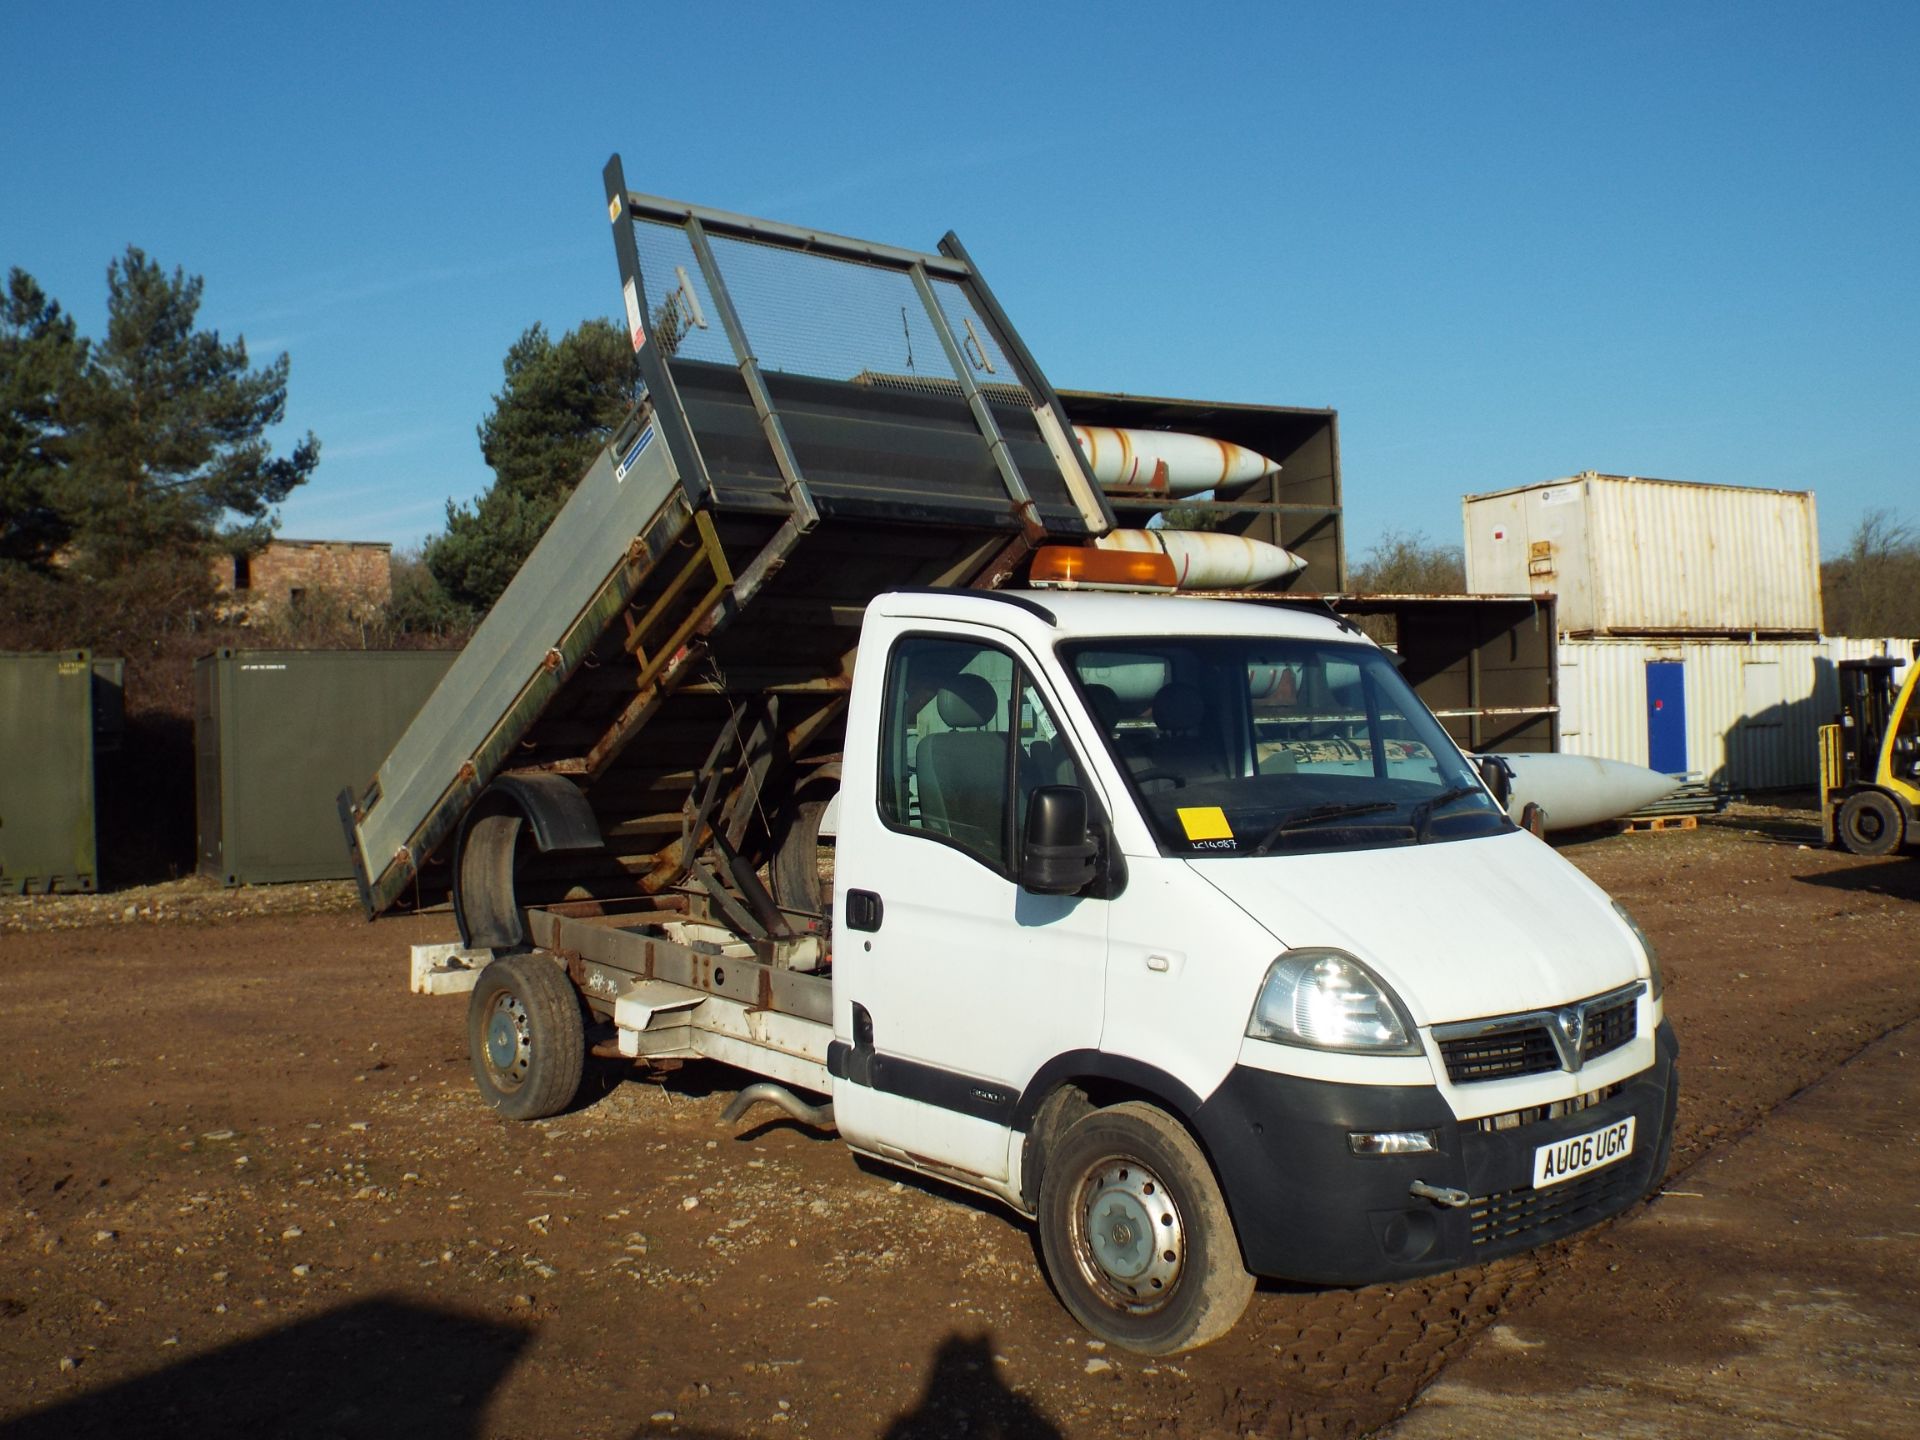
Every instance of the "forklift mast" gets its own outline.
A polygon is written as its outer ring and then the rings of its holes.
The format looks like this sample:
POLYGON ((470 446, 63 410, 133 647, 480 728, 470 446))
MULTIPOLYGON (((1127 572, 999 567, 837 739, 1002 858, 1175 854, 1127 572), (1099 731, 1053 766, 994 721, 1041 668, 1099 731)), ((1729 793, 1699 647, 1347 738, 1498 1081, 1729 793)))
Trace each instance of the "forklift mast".
POLYGON ((1838 666, 1841 713, 1836 719, 1842 730, 1841 783, 1846 786, 1874 780, 1894 712, 1894 675, 1901 662, 1893 657, 1879 656, 1866 659, 1841 661, 1838 666))

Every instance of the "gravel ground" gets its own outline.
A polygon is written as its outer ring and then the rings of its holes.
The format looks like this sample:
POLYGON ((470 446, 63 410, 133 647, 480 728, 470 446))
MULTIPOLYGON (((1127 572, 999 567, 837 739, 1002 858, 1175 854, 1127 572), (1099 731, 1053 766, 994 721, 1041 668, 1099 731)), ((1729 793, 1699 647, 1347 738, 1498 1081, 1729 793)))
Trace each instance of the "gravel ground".
POLYGON ((286 916, 322 913, 358 914, 361 909, 355 887, 346 881, 268 886, 228 887, 211 878, 196 875, 185 879, 100 893, 0 897, 0 934, 89 928, 106 925, 184 922, 213 923, 254 916, 286 916))
MULTIPOLYGON (((1601 1247, 1633 1243, 1623 1224, 1524 1257, 1403 1285, 1331 1291, 1264 1285, 1238 1329, 1206 1350, 1158 1363, 1100 1347, 1074 1325, 1047 1290, 1028 1229, 989 1203, 860 1165, 844 1148, 783 1119, 720 1127, 738 1073, 699 1064, 665 1075, 606 1074, 578 1109, 528 1126, 500 1120, 471 1093, 461 1001, 405 993, 407 945, 453 936, 445 913, 365 923, 346 885, 231 891, 188 881, 136 892, 0 902, 0 1432, 10 1436, 165 1434, 858 1436, 1361 1435, 1390 1422, 1487 1328, 1572 1285, 1607 1305, 1601 1247)), ((1741 808, 1691 831, 1582 838, 1561 851, 1630 905, 1661 946, 1685 1075, 1674 1173, 1712 1156, 1894 1027, 1920 1016, 1920 865, 1818 851, 1808 812, 1741 808)), ((1677 1292, 1717 1275, 1724 1250, 1663 1240, 1677 1292)))

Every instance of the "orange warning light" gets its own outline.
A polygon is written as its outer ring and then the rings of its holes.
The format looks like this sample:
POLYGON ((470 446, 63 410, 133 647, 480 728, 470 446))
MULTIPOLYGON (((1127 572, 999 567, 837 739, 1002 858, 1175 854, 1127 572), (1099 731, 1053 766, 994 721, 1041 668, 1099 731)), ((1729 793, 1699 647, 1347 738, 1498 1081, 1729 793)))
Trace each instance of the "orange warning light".
POLYGON ((1177 586, 1177 573, 1171 558, 1159 552, 1111 551, 1087 547, 1045 546, 1035 552, 1029 580, 1036 587, 1124 589, 1129 590, 1174 590, 1177 586))

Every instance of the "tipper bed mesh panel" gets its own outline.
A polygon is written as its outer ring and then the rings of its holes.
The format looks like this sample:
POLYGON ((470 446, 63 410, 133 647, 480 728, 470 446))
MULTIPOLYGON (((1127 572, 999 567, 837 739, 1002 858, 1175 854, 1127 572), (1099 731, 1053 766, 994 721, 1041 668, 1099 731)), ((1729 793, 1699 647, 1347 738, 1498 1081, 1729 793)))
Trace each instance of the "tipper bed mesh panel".
MULTIPOLYGON (((956 396, 955 372, 915 285, 905 270, 748 239, 713 234, 709 245, 762 372, 850 382, 865 373, 932 380, 939 391, 956 396)), ((736 363, 719 318, 719 311, 684 228, 663 222, 635 219, 635 237, 650 304, 652 332, 666 359, 736 363)), ((934 293, 977 383, 1016 387, 1019 404, 1033 404, 1020 375, 959 284, 931 276, 934 293)))
POLYGON ((803 233, 631 195, 629 209, 647 340, 670 375, 720 510, 775 513, 788 508, 787 482, 724 321, 728 300, 788 443, 799 477, 821 514, 1017 529, 1020 492, 1031 498, 1033 517, 1050 533, 1073 538, 1106 529, 1097 497, 1089 523, 1035 412, 1052 401, 1043 378, 1024 372, 1011 343, 970 288, 978 281, 954 259, 840 240, 814 249, 803 233), (712 268, 703 264, 688 216, 699 220, 712 268), (975 388, 989 417, 984 423, 967 396, 975 388), (995 461, 995 438, 1013 478, 995 461))

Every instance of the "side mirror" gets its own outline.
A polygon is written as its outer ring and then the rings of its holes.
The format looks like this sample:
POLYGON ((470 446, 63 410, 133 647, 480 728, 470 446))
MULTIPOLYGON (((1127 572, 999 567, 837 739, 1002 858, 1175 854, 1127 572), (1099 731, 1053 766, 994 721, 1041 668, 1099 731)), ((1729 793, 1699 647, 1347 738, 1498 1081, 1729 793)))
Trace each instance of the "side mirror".
POLYGON ((1496 755, 1476 756, 1479 775, 1503 810, 1508 808, 1511 792, 1512 769, 1504 759, 1496 755))
POLYGON ((1025 821, 1024 843, 1018 878, 1021 887, 1037 894, 1072 895, 1086 888, 1095 877, 1097 850, 1088 828, 1088 807, 1085 792, 1076 786, 1055 785, 1038 787, 1030 796, 1025 821))

